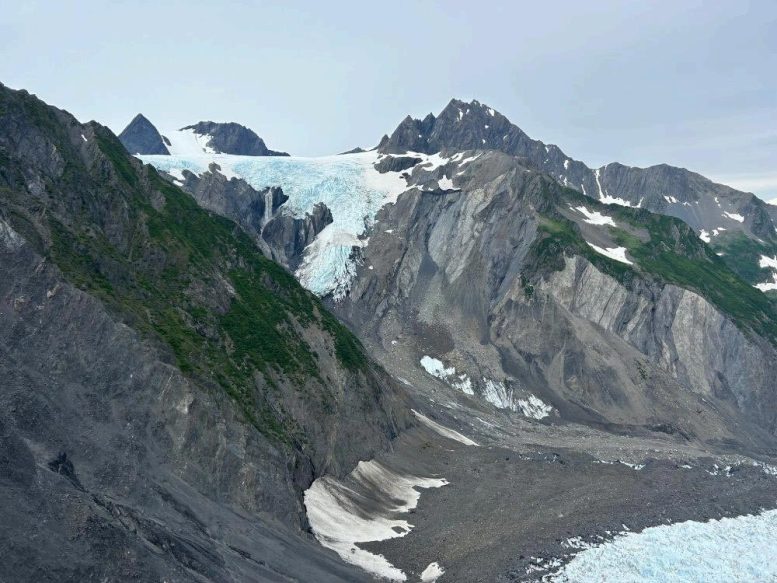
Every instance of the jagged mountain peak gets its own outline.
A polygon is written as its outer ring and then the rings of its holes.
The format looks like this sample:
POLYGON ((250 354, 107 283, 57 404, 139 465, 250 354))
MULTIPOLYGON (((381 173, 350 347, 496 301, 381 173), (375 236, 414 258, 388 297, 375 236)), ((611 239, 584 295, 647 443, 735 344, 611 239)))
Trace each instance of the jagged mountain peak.
MULTIPOLYGON (((574 189, 602 203, 642 208, 681 219, 693 227, 704 240, 717 248, 740 275, 746 276, 762 255, 772 256, 777 251, 776 222, 767 204, 754 196, 714 182, 693 171, 663 163, 645 168, 629 166, 614 161, 595 169, 570 157, 557 146, 533 139, 497 110, 476 100, 466 101, 453 98, 436 117, 430 114, 422 120, 406 117, 392 134, 381 141, 379 151, 383 154, 398 154, 410 151, 429 154, 445 151, 458 152, 469 150, 497 150, 522 159, 522 164, 549 175, 562 186, 574 189), (733 247, 740 250, 745 247, 750 249, 746 257, 731 252, 733 247)), ((751 283, 758 283, 750 277, 751 283)))
POLYGON ((163 141, 163 138, 155 126, 142 113, 138 113, 121 133, 118 137, 127 150, 132 154, 145 154, 166 155, 171 154, 163 141))

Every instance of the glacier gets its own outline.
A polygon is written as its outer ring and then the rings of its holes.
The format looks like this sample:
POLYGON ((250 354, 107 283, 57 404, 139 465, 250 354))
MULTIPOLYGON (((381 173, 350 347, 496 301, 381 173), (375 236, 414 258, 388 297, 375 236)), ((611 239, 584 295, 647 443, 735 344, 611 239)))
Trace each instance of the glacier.
POLYGON ((777 581, 777 561, 773 560, 777 538, 777 510, 770 510, 754 516, 749 515, 702 522, 690 521, 647 528, 640 532, 629 532, 599 546, 585 548, 560 570, 543 577, 543 582, 554 583, 614 582, 621 583, 680 581, 687 583, 719 583, 770 581, 777 581))
POLYGON ((353 250, 366 244, 366 235, 374 222, 376 213, 385 205, 396 201, 397 196, 408 189, 407 181, 400 172, 379 173, 374 166, 380 155, 374 151, 352 154, 318 157, 266 157, 213 154, 191 146, 177 149, 181 155, 139 155, 140 160, 181 179, 183 169, 199 174, 207 171, 211 163, 218 163, 224 176, 242 178, 256 189, 279 185, 289 198, 285 208, 295 216, 304 216, 317 202, 323 202, 332 212, 333 222, 325 228, 307 250, 296 276, 305 287, 320 296, 332 294, 336 302, 348 292, 357 266, 353 250))

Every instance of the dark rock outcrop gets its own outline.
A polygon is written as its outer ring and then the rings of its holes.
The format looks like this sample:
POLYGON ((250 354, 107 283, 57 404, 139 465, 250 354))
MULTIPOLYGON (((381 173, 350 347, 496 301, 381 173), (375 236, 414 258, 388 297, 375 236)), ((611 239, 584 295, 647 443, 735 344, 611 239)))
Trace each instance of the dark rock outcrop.
POLYGON ((300 264, 303 251, 332 220, 331 211, 322 203, 317 204, 312 212, 301 218, 281 213, 280 208, 289 198, 277 187, 268 187, 258 192, 244 180, 236 178, 228 179, 219 172, 220 168, 214 162, 207 171, 199 176, 189 171, 183 171, 184 180, 181 187, 192 195, 202 207, 232 219, 253 237, 266 256, 283 265, 293 272, 300 264))
POLYGON ((324 203, 318 203, 313 207, 312 212, 301 218, 283 214, 278 215, 266 224, 262 232, 262 238, 271 249, 273 259, 284 265, 292 272, 300 265, 304 250, 326 226, 332 223, 333 219, 331 212, 324 203))
POLYGON ((207 145, 217 153, 252 156, 290 156, 285 152, 275 151, 268 149, 263 139, 250 129, 234 122, 220 123, 209 121, 202 121, 195 124, 181 128, 185 130, 193 130, 196 134, 211 136, 207 145))
POLYGON ((119 139, 130 154, 153 155, 169 155, 169 152, 163 141, 162 137, 156 128, 146 117, 141 114, 137 114, 126 128, 118 135, 119 139))

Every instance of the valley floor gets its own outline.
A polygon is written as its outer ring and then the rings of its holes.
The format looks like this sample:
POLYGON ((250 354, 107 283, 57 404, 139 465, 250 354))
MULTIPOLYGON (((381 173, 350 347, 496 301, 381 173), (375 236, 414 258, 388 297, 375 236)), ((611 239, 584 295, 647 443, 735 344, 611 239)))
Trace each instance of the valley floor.
MULTIPOLYGON (((576 424, 546 424, 494 409, 488 404, 423 378, 423 373, 404 369, 402 378, 414 395, 422 424, 399 437, 392 452, 378 457, 376 462, 394 476, 442 479, 446 485, 416 488, 420 496, 415 507, 398 512, 396 498, 381 506, 380 489, 389 487, 397 478, 367 484, 347 478, 341 484, 349 494, 340 511, 380 522, 388 518, 407 522, 410 528, 379 541, 357 543, 356 547, 378 556, 371 568, 369 558, 344 555, 346 560, 399 580, 452 582, 583 581, 730 581, 732 572, 751 581, 768 576, 768 564, 739 564, 748 558, 718 552, 730 527, 755 550, 774 545, 774 511, 758 519, 704 523, 722 518, 756 514, 777 507, 777 467, 754 459, 662 434, 651 436, 618 435, 576 424), (694 535, 697 545, 677 553, 678 537, 694 535), (668 531, 648 532, 635 539, 633 534, 658 525, 675 525, 668 531), (594 556, 578 553, 597 546, 594 556)), ((389 359, 384 362, 389 368, 398 364, 389 359)))

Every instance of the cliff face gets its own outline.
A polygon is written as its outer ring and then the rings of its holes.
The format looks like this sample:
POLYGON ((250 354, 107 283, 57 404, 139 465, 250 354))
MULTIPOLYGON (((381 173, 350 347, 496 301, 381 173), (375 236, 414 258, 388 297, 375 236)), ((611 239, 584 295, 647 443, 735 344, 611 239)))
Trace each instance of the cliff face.
POLYGON ((294 217, 281 211, 288 198, 279 187, 270 187, 259 190, 252 188, 245 180, 233 177, 227 180, 216 163, 211 165, 208 171, 198 175, 188 171, 182 171, 183 180, 178 182, 183 189, 191 194, 203 208, 234 220, 249 234, 253 236, 258 246, 267 256, 293 272, 300 264, 304 250, 326 226, 332 223, 332 213, 323 203, 319 203, 304 217, 294 217))
POLYGON ((163 579, 172 580, 360 580, 361 576, 320 551, 301 532, 306 526, 300 493, 322 472, 341 475, 386 446, 408 420, 401 391, 365 354, 359 342, 283 269, 266 259, 235 224, 199 208, 191 197, 130 156, 108 129, 93 123, 85 125, 27 94, 0 87, 0 311, 4 325, 0 331, 2 425, 2 505, 8 510, 0 543, 4 560, 0 577, 7 580, 163 579))
POLYGON ((469 392, 498 407, 521 411, 518 401, 529 402, 532 394, 554 410, 547 418, 583 422, 626 430, 669 431, 705 442, 770 443, 775 429, 776 397, 772 380, 777 372, 774 308, 765 296, 735 276, 682 222, 638 210, 597 204, 531 170, 522 161, 496 152, 483 153, 465 165, 445 150, 442 165, 428 171, 420 164, 412 170, 412 181, 421 186, 451 180, 446 191, 419 186, 380 213, 349 297, 332 306, 370 341, 388 368, 400 375, 409 367, 431 369, 424 356, 438 360, 447 373, 431 370, 448 385, 469 392))

